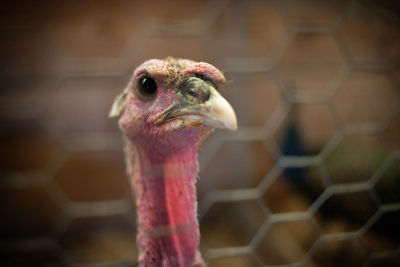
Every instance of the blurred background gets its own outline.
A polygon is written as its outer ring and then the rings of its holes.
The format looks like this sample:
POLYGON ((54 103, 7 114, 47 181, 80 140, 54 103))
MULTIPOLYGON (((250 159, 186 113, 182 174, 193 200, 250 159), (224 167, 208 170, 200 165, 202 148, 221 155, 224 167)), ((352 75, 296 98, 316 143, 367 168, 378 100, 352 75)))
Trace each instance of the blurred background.
POLYGON ((94 1, 1 1, 0 6, 1 57, 0 74, 0 167, 0 266, 137 266, 135 209, 125 170, 123 147, 116 120, 106 118, 113 99, 126 85, 135 67, 147 59, 171 56, 209 62, 222 69, 228 79, 223 94, 236 110, 240 129, 236 132, 216 131, 200 149, 199 212, 201 223, 201 250, 209 266, 400 266, 400 4, 396 1, 247 1, 230 0, 186 1, 182 0, 164 1, 94 1))

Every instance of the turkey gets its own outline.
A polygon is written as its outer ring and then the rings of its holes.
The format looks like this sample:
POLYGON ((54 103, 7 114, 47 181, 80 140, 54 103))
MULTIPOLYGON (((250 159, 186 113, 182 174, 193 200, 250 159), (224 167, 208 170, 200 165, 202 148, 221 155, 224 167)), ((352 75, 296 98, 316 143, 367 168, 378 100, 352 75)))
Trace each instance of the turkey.
POLYGON ((137 242, 139 250, 139 265, 145 267, 151 266, 180 267, 205 266, 198 249, 200 236, 197 215, 196 181, 199 166, 197 158, 199 144, 216 128, 236 130, 237 122, 235 114, 231 106, 219 93, 225 81, 223 74, 215 67, 207 63, 169 57, 163 60, 155 59, 146 61, 135 70, 127 86, 115 100, 109 115, 113 117, 119 117, 119 126, 125 140, 125 150, 127 161, 127 168, 136 202, 138 221, 138 229, 137 242))

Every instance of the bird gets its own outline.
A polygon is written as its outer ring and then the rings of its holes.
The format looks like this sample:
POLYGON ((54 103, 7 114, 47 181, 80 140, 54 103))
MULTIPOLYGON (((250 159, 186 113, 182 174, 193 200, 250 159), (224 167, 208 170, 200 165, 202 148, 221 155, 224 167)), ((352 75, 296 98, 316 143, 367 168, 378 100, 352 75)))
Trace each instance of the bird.
POLYGON ((231 105, 220 93, 226 79, 221 71, 209 63, 171 57, 161 59, 149 59, 137 67, 126 87, 114 100, 109 117, 118 117, 118 124, 124 140, 127 170, 136 204, 137 216, 137 241, 139 253, 139 266, 146 267, 152 266, 173 267, 195 267, 206 266, 198 249, 200 236, 197 215, 197 206, 196 185, 199 167, 198 160, 198 149, 201 142, 216 128, 230 130, 237 130, 237 118, 231 105))

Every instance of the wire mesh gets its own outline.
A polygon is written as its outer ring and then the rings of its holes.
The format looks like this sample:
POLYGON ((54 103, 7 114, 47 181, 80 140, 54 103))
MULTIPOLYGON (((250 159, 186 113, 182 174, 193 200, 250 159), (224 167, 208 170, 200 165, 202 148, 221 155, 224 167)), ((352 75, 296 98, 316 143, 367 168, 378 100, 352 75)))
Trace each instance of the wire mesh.
POLYGON ((30 4, 19 6, 4 3, 1 30, 8 37, 2 75, 5 90, 1 93, 2 143, 2 213, 0 248, 6 266, 54 265, 77 266, 128 266, 137 264, 135 210, 125 172, 121 138, 115 121, 107 121, 106 116, 113 98, 125 85, 133 68, 149 57, 179 56, 211 62, 224 71, 228 81, 225 95, 237 112, 239 123, 238 132, 215 132, 200 149, 199 210, 202 237, 201 250, 209 266, 394 266, 400 265, 400 234, 398 228, 400 217, 400 146, 399 49, 400 35, 397 5, 390 2, 381 5, 367 1, 226 1, 211 0, 205 2, 173 1, 167 6, 159 2, 99 1, 53 5, 43 8, 30 4))

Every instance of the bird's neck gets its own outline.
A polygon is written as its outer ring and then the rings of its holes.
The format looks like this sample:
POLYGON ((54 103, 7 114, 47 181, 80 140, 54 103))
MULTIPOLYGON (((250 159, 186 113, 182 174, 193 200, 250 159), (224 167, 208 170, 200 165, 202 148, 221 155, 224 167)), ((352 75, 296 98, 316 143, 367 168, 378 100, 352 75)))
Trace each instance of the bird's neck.
POLYGON ((130 173, 133 189, 135 194, 138 218, 138 234, 139 260, 142 266, 189 266, 193 263, 199 242, 199 236, 197 214, 196 180, 198 169, 197 155, 198 151, 198 141, 186 146, 169 149, 161 144, 141 145, 130 143, 128 150, 130 173))

